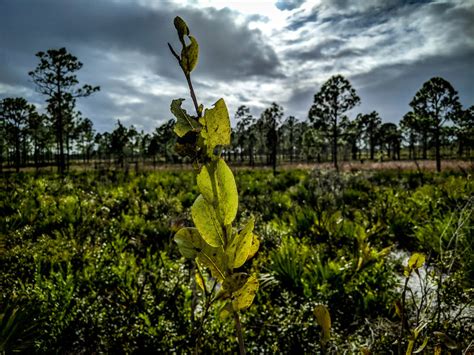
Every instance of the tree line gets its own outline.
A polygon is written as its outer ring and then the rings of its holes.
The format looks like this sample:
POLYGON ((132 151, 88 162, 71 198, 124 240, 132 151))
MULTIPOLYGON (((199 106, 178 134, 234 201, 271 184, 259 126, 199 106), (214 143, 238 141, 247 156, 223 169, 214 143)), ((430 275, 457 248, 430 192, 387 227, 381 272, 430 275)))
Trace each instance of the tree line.
MULTIPOLYGON (((383 121, 378 112, 360 113, 353 119, 348 118, 347 112, 355 108, 362 101, 349 81, 341 75, 335 75, 328 79, 314 96, 313 103, 309 109, 307 119, 300 120, 292 116, 285 117, 283 107, 274 102, 257 117, 253 117, 248 106, 239 106, 234 116, 236 125, 232 135, 232 144, 223 151, 229 161, 252 166, 259 165, 271 165, 274 170, 279 162, 332 162, 337 170, 341 161, 355 160, 410 159, 427 159, 435 156, 437 170, 441 171, 441 159, 443 154, 460 158, 470 158, 474 143, 474 105, 463 109, 456 91, 446 79, 435 77, 425 82, 409 103, 411 110, 404 115, 398 124, 383 121)), ((11 97, 0 100, 0 169, 13 166, 17 171, 26 166, 40 167, 55 164, 59 172, 66 172, 72 161, 88 163, 112 162, 121 168, 132 162, 140 162, 156 165, 164 163, 186 163, 174 152, 186 143, 176 139, 173 133, 174 119, 168 120, 150 133, 139 131, 133 126, 126 127, 118 120, 113 131, 100 133, 96 132, 90 119, 84 117, 76 108, 76 100, 91 95, 101 89, 97 86, 85 85, 80 86, 75 73, 82 68, 82 63, 63 48, 36 53, 40 63, 29 74, 37 92, 45 98, 45 112, 41 113, 25 99, 20 97, 11 97)))

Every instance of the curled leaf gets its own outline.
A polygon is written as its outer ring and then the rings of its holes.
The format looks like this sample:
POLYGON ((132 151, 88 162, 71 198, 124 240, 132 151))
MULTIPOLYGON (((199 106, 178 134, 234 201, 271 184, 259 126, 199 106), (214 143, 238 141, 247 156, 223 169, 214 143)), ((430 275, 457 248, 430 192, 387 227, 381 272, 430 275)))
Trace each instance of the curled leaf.
POLYGON ((189 132, 199 128, 200 126, 197 120, 189 115, 181 106, 184 99, 176 99, 171 102, 170 110, 177 120, 174 127, 174 131, 179 137, 183 137, 189 132))
POLYGON ((184 42, 184 37, 185 35, 189 35, 189 29, 186 23, 181 17, 177 16, 174 19, 174 25, 177 31, 181 42, 184 42))
POLYGON ((189 45, 184 47, 181 54, 181 64, 183 68, 183 70, 187 73, 191 73, 197 65, 198 59, 199 50, 199 46, 196 40, 193 36, 189 36, 189 38, 191 42, 189 45))

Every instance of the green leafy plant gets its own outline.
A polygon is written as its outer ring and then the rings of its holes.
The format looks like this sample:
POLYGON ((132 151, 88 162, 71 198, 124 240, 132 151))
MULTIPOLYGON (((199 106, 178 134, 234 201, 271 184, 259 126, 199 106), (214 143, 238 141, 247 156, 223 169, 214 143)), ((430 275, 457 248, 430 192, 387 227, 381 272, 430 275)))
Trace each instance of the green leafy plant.
MULTIPOLYGON (((419 353, 425 348, 428 342, 429 338, 425 337, 418 349, 414 350, 414 347, 423 330, 428 324, 428 322, 420 321, 415 328, 411 329, 409 323, 406 306, 406 295, 408 288, 408 282, 412 273, 415 272, 420 278, 419 270, 425 263, 426 258, 423 254, 414 252, 409 258, 407 264, 404 268, 405 284, 402 293, 401 303, 396 303, 395 305, 397 314, 399 315, 401 319, 400 338, 406 333, 409 332, 408 337, 408 343, 406 353, 408 355, 419 353)), ((401 349, 401 338, 399 340, 399 349, 401 349)))
POLYGON ((196 261, 195 281, 202 291, 205 302, 204 311, 197 335, 197 340, 211 304, 218 301, 224 303, 219 313, 222 318, 232 314, 234 317, 241 354, 245 353, 242 331, 238 311, 248 308, 252 303, 258 288, 258 279, 253 275, 239 271, 246 261, 253 257, 259 248, 259 241, 254 232, 254 219, 250 218, 240 231, 232 226, 238 212, 238 193, 233 173, 224 160, 220 157, 221 147, 231 144, 231 130, 228 110, 223 99, 218 100, 211 109, 204 110, 202 105, 198 105, 190 75, 197 63, 199 49, 197 41, 190 33, 188 26, 180 17, 176 17, 174 23, 182 48, 180 55, 169 45, 171 51, 177 60, 187 80, 197 116, 189 115, 181 106, 184 99, 172 100, 171 111, 177 119, 174 130, 178 137, 177 149, 180 154, 191 158, 197 173, 197 184, 200 193, 191 207, 191 214, 195 227, 186 227, 179 230, 174 237, 182 256, 196 261), (211 274, 206 276, 206 270, 211 274))

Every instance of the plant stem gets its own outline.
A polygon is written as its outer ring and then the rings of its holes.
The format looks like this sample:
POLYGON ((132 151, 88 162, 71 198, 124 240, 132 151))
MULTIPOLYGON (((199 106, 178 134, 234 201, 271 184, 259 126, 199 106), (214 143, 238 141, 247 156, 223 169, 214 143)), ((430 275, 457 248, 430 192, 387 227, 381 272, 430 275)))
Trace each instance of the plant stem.
POLYGON ((399 336, 398 349, 398 353, 402 355, 402 340, 406 330, 408 329, 408 325, 406 317, 405 309, 406 301, 406 292, 408 288, 408 283, 410 275, 406 277, 402 294, 401 313, 401 327, 399 336))
MULTIPOLYGON (((200 110, 199 112, 199 107, 195 93, 193 87, 190 75, 185 73, 185 75, 189 88, 192 100, 196 111, 197 117, 201 117, 200 110)), ((183 71, 184 73, 184 70, 183 71)))
POLYGON ((211 306, 215 300, 212 296, 213 293, 218 282, 214 281, 213 286, 210 292, 211 293, 205 293, 206 303, 205 310, 200 323, 199 327, 196 331, 195 335, 196 339, 195 348, 195 352, 197 355, 198 351, 199 345, 201 334, 202 334, 203 326, 205 322, 209 312, 209 310, 211 306))
POLYGON ((201 117, 200 110, 199 112, 199 107, 195 93, 192 83, 190 75, 190 73, 187 73, 184 69, 181 62, 181 58, 179 56, 170 44, 168 42, 168 46, 173 55, 177 60, 186 78, 190 92, 191 97, 196 111, 197 117, 201 117))
POLYGON ((237 311, 234 311, 234 319, 236 328, 237 336, 239 344, 239 351, 240 355, 245 355, 246 353, 244 341, 242 331, 242 329, 238 313, 237 311))

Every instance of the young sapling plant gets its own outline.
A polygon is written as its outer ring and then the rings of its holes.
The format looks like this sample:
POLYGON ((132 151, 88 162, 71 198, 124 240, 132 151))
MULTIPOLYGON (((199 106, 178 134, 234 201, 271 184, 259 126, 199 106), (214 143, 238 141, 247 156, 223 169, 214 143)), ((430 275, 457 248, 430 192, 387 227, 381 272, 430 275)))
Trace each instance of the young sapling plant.
POLYGON ((196 344, 198 344, 202 327, 209 312, 210 307, 217 303, 221 304, 219 315, 223 318, 230 316, 234 318, 240 353, 244 354, 245 350, 242 327, 238 313, 252 304, 259 285, 256 276, 238 270, 255 255, 259 247, 259 239, 254 233, 254 219, 250 218, 241 229, 237 229, 234 224, 238 209, 238 191, 233 173, 221 155, 222 147, 229 145, 231 141, 231 129, 228 111, 224 99, 219 99, 212 108, 206 109, 198 103, 191 79, 191 74, 198 62, 199 47, 196 39, 190 35, 190 30, 183 19, 176 17, 174 23, 182 48, 180 55, 168 44, 173 55, 177 60, 186 78, 196 115, 189 114, 182 107, 183 99, 174 99, 171 104, 171 111, 176 118, 174 131, 178 137, 176 149, 179 154, 191 159, 197 175, 197 185, 200 193, 190 209, 194 227, 181 228, 174 237, 180 252, 186 258, 195 260, 196 269, 195 280, 203 295, 203 313, 200 324, 196 330, 196 344))

